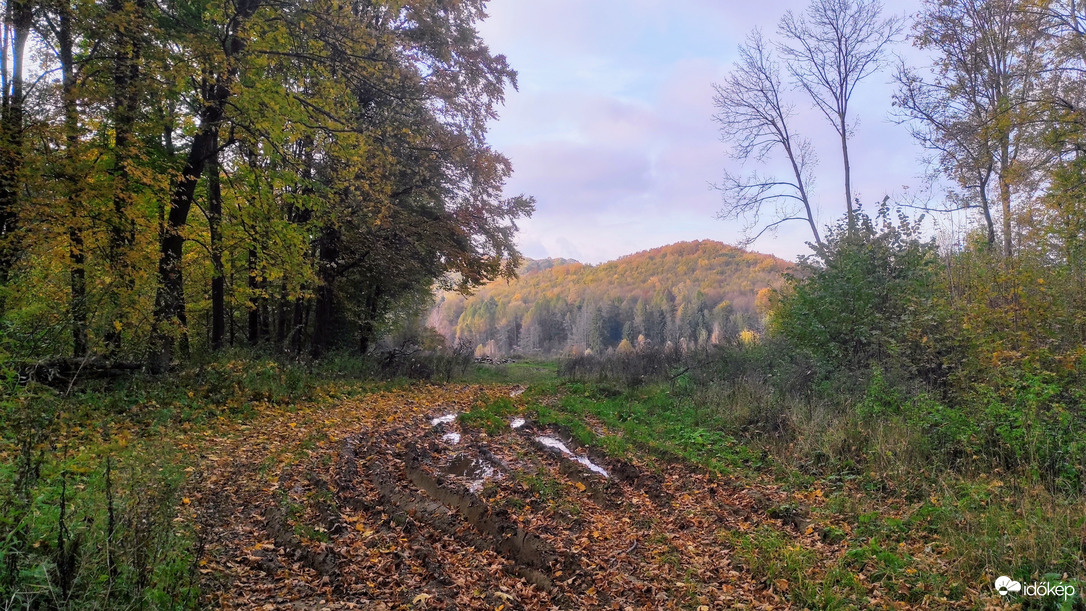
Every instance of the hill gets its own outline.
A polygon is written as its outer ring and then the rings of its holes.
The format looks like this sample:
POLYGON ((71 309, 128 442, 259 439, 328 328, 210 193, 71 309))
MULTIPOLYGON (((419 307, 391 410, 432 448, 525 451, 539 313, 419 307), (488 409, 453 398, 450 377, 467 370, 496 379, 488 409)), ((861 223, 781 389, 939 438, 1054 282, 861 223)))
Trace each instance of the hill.
POLYGON ((617 348, 622 341, 701 345, 729 340, 742 331, 759 327, 754 305, 760 290, 776 285, 790 264, 773 256, 748 252, 713 241, 684 242, 640 252, 595 266, 564 259, 527 261, 518 279, 491 283, 470 296, 447 292, 440 293, 428 323, 450 341, 469 341, 491 355, 511 353, 551 353, 589 349, 598 352, 617 348))

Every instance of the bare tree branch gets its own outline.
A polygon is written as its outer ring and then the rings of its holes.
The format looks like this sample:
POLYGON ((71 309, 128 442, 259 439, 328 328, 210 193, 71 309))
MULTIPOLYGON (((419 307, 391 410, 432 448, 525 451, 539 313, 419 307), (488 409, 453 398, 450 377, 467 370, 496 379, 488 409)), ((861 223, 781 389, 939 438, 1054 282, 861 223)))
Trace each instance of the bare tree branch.
POLYGON ((755 29, 739 48, 740 58, 723 82, 715 84, 714 106, 720 111, 713 117, 720 126, 722 141, 729 145, 731 157, 744 164, 752 160, 761 163, 774 156, 782 156, 789 162, 792 180, 782 180, 761 176, 756 171, 743 178, 727 172, 719 188, 723 193, 724 204, 718 218, 746 219, 743 242, 747 246, 762 235, 765 229, 752 236, 766 207, 773 206, 774 219, 768 227, 774 227, 786 220, 806 220, 810 226, 815 243, 821 244, 814 211, 809 198, 807 186, 812 180, 816 160, 810 142, 792 132, 789 124, 794 114, 793 106, 784 101, 779 67, 760 31, 755 29))
POLYGON ((807 93, 813 104, 833 126, 840 138, 843 162, 844 192, 850 230, 854 224, 854 217, 848 142, 854 125, 850 125, 848 111, 849 102, 858 84, 885 64, 886 48, 900 37, 903 21, 897 17, 882 18, 882 4, 877 0, 812 0, 804 14, 799 16, 790 11, 780 20, 778 31, 785 41, 779 46, 794 82, 807 93))

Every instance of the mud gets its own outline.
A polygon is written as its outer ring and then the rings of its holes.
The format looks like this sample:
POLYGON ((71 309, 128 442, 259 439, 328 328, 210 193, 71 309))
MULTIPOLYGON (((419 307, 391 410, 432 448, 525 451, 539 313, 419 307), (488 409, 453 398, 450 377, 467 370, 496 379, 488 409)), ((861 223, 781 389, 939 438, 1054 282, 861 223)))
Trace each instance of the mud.
MULTIPOLYGON (((575 559, 557 554, 540 537, 518 526, 505 509, 492 507, 468 488, 442 483, 423 466, 429 452, 410 446, 401 454, 390 456, 371 447, 363 447, 358 438, 348 438, 341 453, 338 482, 340 487, 350 487, 354 478, 367 477, 380 493, 381 506, 368 508, 388 514, 389 527, 394 525, 413 535, 417 535, 424 524, 477 549, 491 549, 510 562, 504 570, 548 592, 556 591, 551 567, 562 567, 566 575, 580 573, 579 566, 575 559), (401 466, 403 478, 396 474, 394 465, 401 466)), ((496 465, 461 454, 446 467, 451 475, 471 478, 491 471, 498 474, 496 465)), ((439 581, 442 572, 438 566, 429 567, 439 581)))

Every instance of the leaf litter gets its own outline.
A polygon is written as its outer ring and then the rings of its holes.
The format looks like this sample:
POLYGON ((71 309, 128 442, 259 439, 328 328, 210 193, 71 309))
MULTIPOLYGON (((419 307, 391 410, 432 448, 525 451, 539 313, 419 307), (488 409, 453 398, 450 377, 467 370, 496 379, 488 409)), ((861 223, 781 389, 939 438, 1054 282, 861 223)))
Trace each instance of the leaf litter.
MULTIPOLYGON (((831 564, 848 548, 823 542, 815 531, 770 516, 766 509, 796 500, 777 486, 734 480, 677 461, 658 470, 650 461, 622 460, 598 454, 600 465, 563 447, 551 452, 540 451, 538 436, 514 427, 496 436, 460 427, 458 444, 452 448, 441 428, 457 417, 433 424, 435 408, 464 410, 511 393, 508 386, 419 386, 347 399, 324 399, 301 405, 289 412, 267 405, 249 425, 188 438, 187 449, 203 457, 180 512, 195 524, 204 549, 198 561, 209 606, 231 609, 672 609, 789 608, 787 580, 759 578, 734 555, 734 541, 770 528, 831 564)), ((871 585, 871 606, 880 606, 878 585, 871 585)), ((811 495, 804 500, 817 505, 824 499, 811 495)))

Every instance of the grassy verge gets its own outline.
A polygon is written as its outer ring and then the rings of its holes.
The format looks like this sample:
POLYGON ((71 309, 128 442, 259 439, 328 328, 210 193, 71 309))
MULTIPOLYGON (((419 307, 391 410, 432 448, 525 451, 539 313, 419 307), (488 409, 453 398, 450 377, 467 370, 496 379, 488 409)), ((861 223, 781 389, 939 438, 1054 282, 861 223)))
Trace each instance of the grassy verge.
MULTIPOLYGON (((921 463, 919 456, 898 460, 894 453, 906 451, 915 432, 899 420, 872 421, 840 416, 829 423, 825 406, 774 405, 772 396, 755 397, 755 388, 713 389, 680 381, 619 390, 605 383, 545 382, 532 386, 526 394, 529 414, 541 424, 561 424, 578 440, 619 457, 652 456, 664 470, 668 461, 686 461, 737 480, 777 485, 792 501, 765 509, 768 516, 801 525, 803 533, 814 538, 815 544, 802 544, 782 530, 770 528, 722 533, 719 539, 748 570, 785 592, 788 600, 799 607, 829 609, 892 606, 946 608, 982 608, 1000 599, 991 586, 997 576, 1008 575, 1025 584, 1036 582, 1074 585, 1080 594, 1086 574, 1086 504, 1080 497, 1056 494, 1037 481, 972 469, 952 471, 921 463)), ((519 408, 501 398, 465 414, 465 422, 498 431, 519 408)), ((1081 594, 1072 597, 1016 597, 1029 608, 1083 608, 1081 594)))

